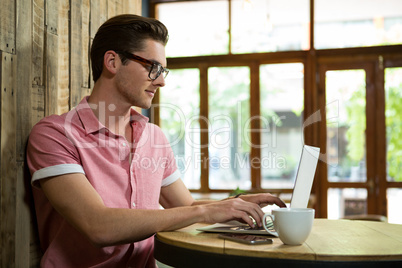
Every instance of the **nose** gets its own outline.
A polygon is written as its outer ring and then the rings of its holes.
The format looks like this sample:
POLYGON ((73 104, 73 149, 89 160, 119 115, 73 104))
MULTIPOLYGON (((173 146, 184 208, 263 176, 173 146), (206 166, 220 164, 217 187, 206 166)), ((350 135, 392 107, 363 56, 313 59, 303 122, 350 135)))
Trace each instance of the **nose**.
POLYGON ((152 84, 159 87, 164 87, 165 85, 165 79, 163 73, 157 78, 158 79, 153 80, 152 84))

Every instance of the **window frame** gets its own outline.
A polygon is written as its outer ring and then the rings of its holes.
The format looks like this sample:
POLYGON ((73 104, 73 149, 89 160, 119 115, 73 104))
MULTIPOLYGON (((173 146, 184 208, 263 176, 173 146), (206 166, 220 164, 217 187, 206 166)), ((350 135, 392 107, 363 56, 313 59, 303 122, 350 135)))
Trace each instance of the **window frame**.
MULTIPOLYGON (((200 72, 200 116, 208 119, 208 67, 217 67, 249 66, 250 70, 250 116, 258 116, 260 112, 260 90, 259 69, 261 64, 294 63, 302 63, 304 67, 304 120, 317 111, 325 112, 325 105, 322 101, 322 85, 320 85, 320 67, 326 64, 335 65, 346 61, 350 63, 365 64, 372 66, 372 71, 375 99, 375 126, 372 134, 378 137, 375 145, 378 155, 369 155, 368 163, 377 163, 372 175, 374 179, 365 185, 368 190, 377 192, 376 198, 377 206, 373 200, 366 200, 372 204, 369 213, 387 215, 386 192, 388 188, 402 188, 402 182, 387 182, 386 175, 386 149, 384 83, 384 67, 402 67, 402 45, 396 45, 314 50, 314 24, 310 22, 310 49, 305 51, 286 51, 262 53, 236 54, 173 58, 168 59, 169 69, 199 68, 200 72)), ((316 201, 314 205, 317 217, 327 217, 327 190, 329 186, 325 165, 326 164, 320 161, 316 174, 312 191, 316 201)), ((304 143, 326 149, 326 131, 324 122, 319 122, 304 129, 304 143)), ((291 193, 293 189, 261 189, 261 172, 257 165, 251 171, 251 188, 249 192, 268 192, 280 195, 291 193)), ((209 163, 201 165, 201 189, 191 189, 192 193, 229 193, 235 189, 210 189, 208 181, 209 170, 208 169, 209 163)), ((208 145, 208 125, 201 119, 200 124, 201 130, 201 145, 208 145)), ((155 18, 156 4, 161 3, 172 2, 172 0, 151 0, 150 7, 150 16, 155 18)), ((253 144, 260 144, 261 138, 259 132, 251 132, 251 140, 253 144)), ((152 123, 159 124, 159 111, 157 106, 152 117, 152 123)), ((261 153, 259 148, 251 148, 250 157, 260 157, 261 153)), ((314 21, 314 0, 310 0, 310 21, 314 21)), ((208 156, 208 146, 202 146, 201 152, 204 156, 208 156)), ((254 129, 259 129, 259 122, 254 120, 250 126, 254 129)), ((354 188, 352 184, 344 183, 338 186, 342 188, 354 188)), ((159 90, 154 99, 154 104, 159 104, 159 90)), ((325 118, 325 114, 321 114, 321 118, 325 118)))

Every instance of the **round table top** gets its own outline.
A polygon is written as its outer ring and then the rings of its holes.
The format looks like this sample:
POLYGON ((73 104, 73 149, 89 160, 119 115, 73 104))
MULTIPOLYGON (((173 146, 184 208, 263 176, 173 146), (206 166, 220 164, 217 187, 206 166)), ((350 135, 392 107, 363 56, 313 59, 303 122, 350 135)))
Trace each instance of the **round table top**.
POLYGON ((301 245, 297 246, 284 245, 278 238, 274 237, 272 244, 254 245, 248 245, 230 241, 219 238, 217 233, 208 233, 195 230, 207 224, 195 224, 179 230, 171 232, 158 232, 155 238, 164 244, 183 248, 198 252, 250 257, 276 259, 319 261, 339 261, 343 262, 358 261, 402 261, 402 225, 380 222, 341 220, 315 219, 312 231, 306 242, 301 245))

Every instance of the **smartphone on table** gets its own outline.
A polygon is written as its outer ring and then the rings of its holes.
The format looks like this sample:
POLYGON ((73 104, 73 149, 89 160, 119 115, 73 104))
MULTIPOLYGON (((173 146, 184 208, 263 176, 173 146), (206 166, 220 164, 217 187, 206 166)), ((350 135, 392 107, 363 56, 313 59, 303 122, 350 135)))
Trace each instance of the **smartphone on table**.
POLYGON ((273 243, 273 240, 269 238, 261 236, 252 235, 242 234, 220 234, 218 237, 220 238, 229 240, 250 245, 269 244, 273 243))

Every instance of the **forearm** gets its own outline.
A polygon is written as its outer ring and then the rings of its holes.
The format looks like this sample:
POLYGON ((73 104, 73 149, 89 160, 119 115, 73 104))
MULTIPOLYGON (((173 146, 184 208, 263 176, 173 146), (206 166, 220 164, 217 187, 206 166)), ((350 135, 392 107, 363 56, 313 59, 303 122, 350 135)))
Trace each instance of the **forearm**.
POLYGON ((195 200, 192 204, 192 206, 204 205, 213 203, 221 201, 222 200, 195 200))
MULTIPOLYGON (((226 200, 240 197, 240 194, 235 196, 230 196, 224 199, 220 200, 210 200, 212 199, 206 200, 207 199, 201 200, 195 200, 192 205, 201 205, 210 204, 216 202, 218 202, 226 200)), ((242 193, 241 195, 243 195, 242 193)))
POLYGON ((202 214, 202 208, 189 206, 192 202, 190 201, 182 206, 176 208, 161 210, 145 210, 122 208, 111 208, 106 206, 100 196, 89 183, 87 179, 81 174, 68 174, 60 176, 41 180, 41 186, 48 199, 52 205, 67 221, 96 245, 101 246, 136 242, 148 237, 159 231, 171 230, 183 227, 199 221, 203 221, 202 214))
MULTIPOLYGON (((98 232, 91 232, 98 234, 100 237, 95 239, 97 244, 106 245, 128 243, 144 239, 160 231, 170 231, 185 227, 198 222, 216 223, 236 219, 241 220, 253 226, 254 224, 249 215, 258 220, 258 223, 261 223, 260 219, 263 213, 257 204, 250 202, 245 202, 241 198, 230 198, 218 201, 214 200, 203 200, 193 201, 190 205, 167 209, 159 210, 142 210, 120 209, 106 209, 103 216, 99 216, 101 220, 94 223, 100 228, 98 232)), ((97 215, 102 215, 102 213, 97 213, 97 215)))
POLYGON ((102 247, 106 246, 136 242, 147 238, 160 231, 167 231, 174 230, 185 227, 194 223, 204 221, 203 214, 203 207, 197 206, 187 206, 178 208, 154 210, 141 210, 110 208, 104 208, 94 213, 92 217, 88 214, 89 224, 81 224, 81 226, 77 226, 94 244, 102 247), (82 226, 89 226, 87 228, 82 226))
POLYGON ((277 198, 267 194, 261 195, 251 195, 240 198, 231 198, 220 201, 205 200, 199 201, 194 200, 181 182, 177 182, 161 190, 161 204, 167 209, 161 210, 145 210, 122 208, 112 208, 106 207, 102 199, 83 174, 68 174, 60 176, 41 180, 41 187, 52 205, 68 222, 92 241, 95 245, 102 246, 136 242, 146 238, 159 231, 166 231, 173 230, 187 226, 197 222, 217 223, 235 219, 240 219, 254 227, 251 217, 260 225, 263 213, 259 206, 260 204, 273 203, 284 206, 284 203, 277 198), (242 198, 248 198, 247 202, 242 198))

